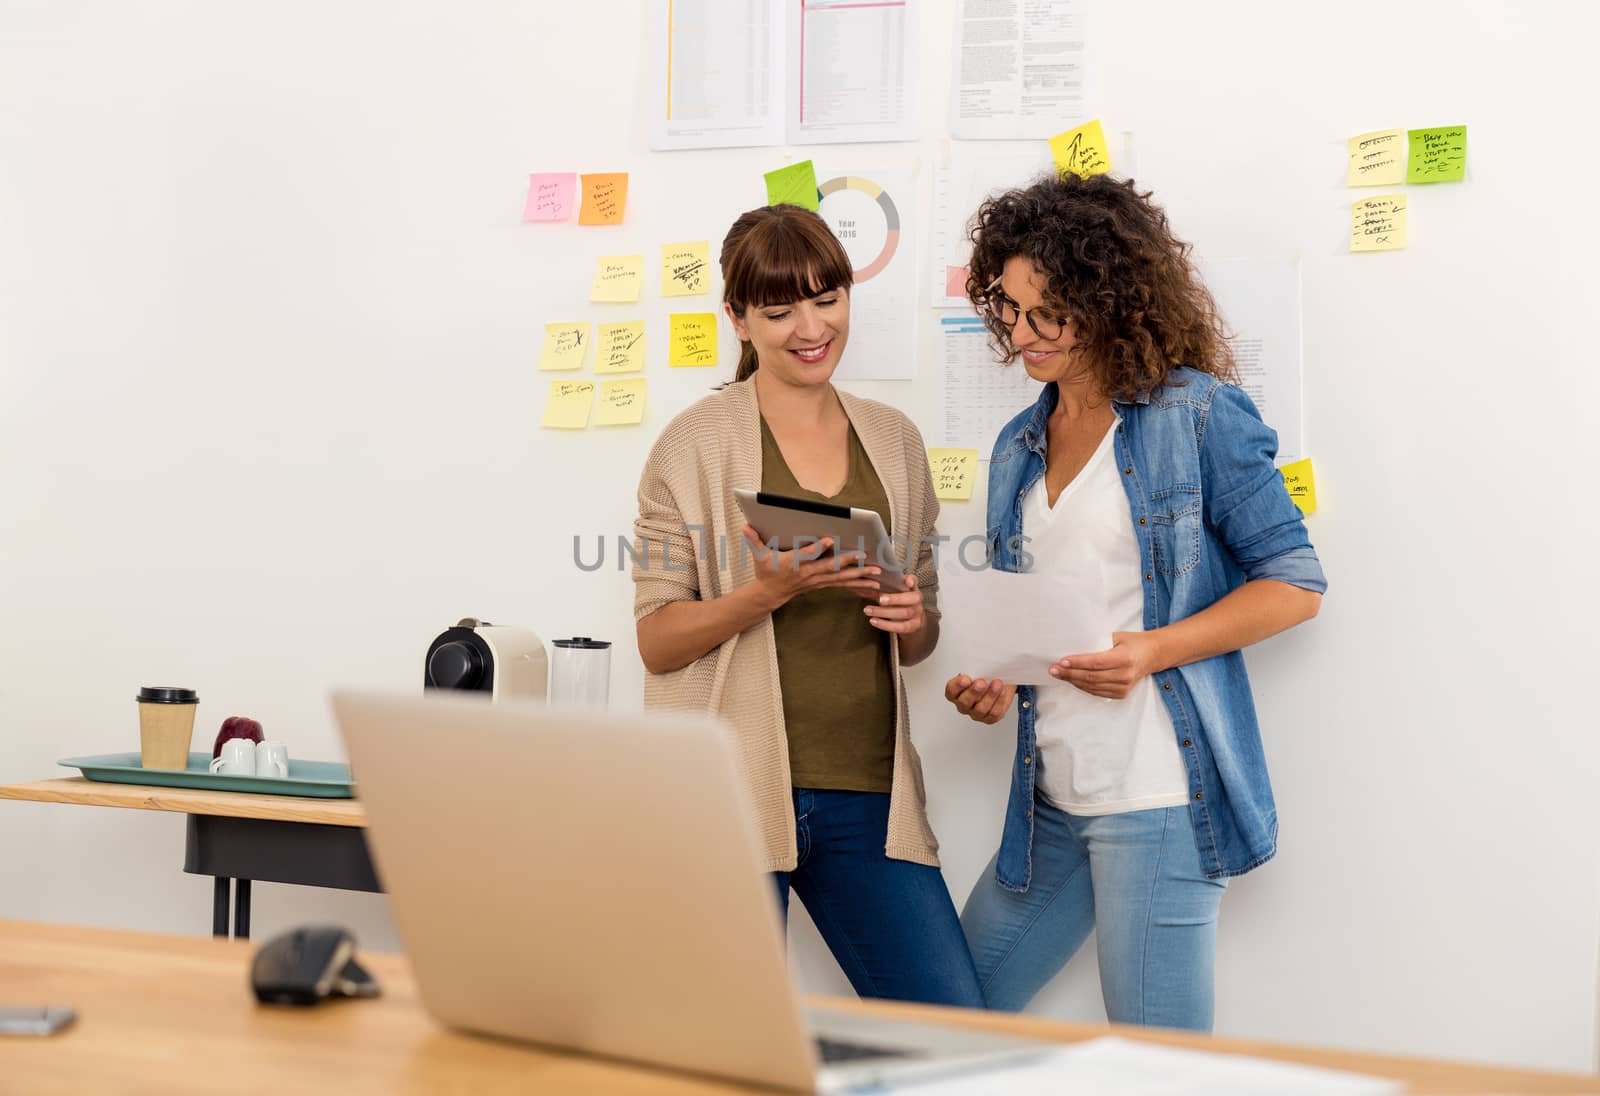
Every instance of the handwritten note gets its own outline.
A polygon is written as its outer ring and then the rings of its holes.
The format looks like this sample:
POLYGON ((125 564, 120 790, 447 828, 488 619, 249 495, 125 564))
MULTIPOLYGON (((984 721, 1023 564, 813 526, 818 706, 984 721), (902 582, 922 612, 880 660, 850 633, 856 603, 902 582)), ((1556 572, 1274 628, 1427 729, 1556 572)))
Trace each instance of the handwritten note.
POLYGON ((1085 177, 1107 172, 1112 168, 1100 120, 1096 119, 1050 138, 1049 143, 1057 169, 1064 174, 1074 174, 1085 177))
POLYGON ((766 182, 769 205, 792 204, 814 211, 819 210, 819 199, 813 163, 810 159, 765 173, 764 177, 766 182))
POLYGON ((601 386, 598 411, 595 420, 596 426, 636 425, 642 422, 646 401, 646 378, 632 378, 630 379, 604 382, 601 386))
POLYGON ((1406 178, 1407 183, 1426 183, 1460 181, 1464 178, 1467 149, 1467 130, 1465 125, 1408 131, 1409 141, 1409 160, 1406 178))
POLYGON ((1395 129, 1365 133, 1347 140, 1348 162, 1347 185, 1355 187, 1364 186, 1392 186, 1404 183, 1406 171, 1406 134, 1404 130, 1395 129))
POLYGON ((555 222, 569 220, 575 202, 576 178, 575 173, 535 173, 530 175, 530 183, 522 219, 526 222, 555 222))
POLYGON ((662 245, 662 295, 669 297, 702 295, 709 290, 709 247, 706 241, 662 245))
POLYGON ((1283 466, 1280 470, 1289 494, 1304 516, 1313 513, 1317 506, 1313 466, 1310 457, 1283 466))
POLYGON ((587 427, 592 407, 595 384, 589 381, 551 381, 541 424, 545 428, 582 430, 587 427))
POLYGON ((1352 208, 1352 222, 1350 248, 1351 252, 1372 252, 1402 249, 1406 244, 1406 222, 1407 196, 1402 193, 1369 198, 1355 203, 1352 208))
POLYGON ((929 448, 928 456, 937 498, 944 500, 971 500, 979 456, 978 450, 955 448, 929 448))
POLYGON ((573 371, 581 368, 587 355, 591 329, 589 323, 546 323, 545 328, 545 338, 539 364, 540 371, 573 371))
POLYGON ((702 367, 717 365, 718 347, 717 317, 715 313, 675 313, 670 315, 669 348, 669 367, 702 367))
POLYGON ((599 325, 595 372, 599 374, 615 374, 640 372, 644 369, 645 321, 634 321, 599 325))
POLYGON ((582 201, 579 218, 580 225, 614 225, 622 223, 625 211, 628 188, 628 173, 609 173, 605 174, 586 174, 582 176, 582 201))
POLYGON ((644 263, 642 255, 624 256, 603 256, 598 259, 589 299, 593 302, 638 302, 643 279, 644 263))

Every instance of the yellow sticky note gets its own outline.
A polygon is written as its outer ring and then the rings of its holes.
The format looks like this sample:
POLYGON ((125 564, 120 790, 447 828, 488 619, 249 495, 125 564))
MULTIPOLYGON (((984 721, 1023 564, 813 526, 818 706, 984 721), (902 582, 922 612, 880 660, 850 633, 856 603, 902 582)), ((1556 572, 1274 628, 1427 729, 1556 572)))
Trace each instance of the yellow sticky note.
POLYGON ((1406 246, 1406 220, 1407 196, 1402 193, 1369 198, 1353 203, 1350 251, 1355 252, 1373 252, 1400 249, 1406 246))
POLYGON ((596 374, 640 373, 644 367, 644 342, 645 322, 640 320, 620 323, 604 324, 599 325, 595 370, 596 374))
POLYGON ((628 173, 605 173, 601 174, 585 174, 581 176, 582 191, 579 221, 579 225, 613 225, 623 223, 628 189, 628 173))
POLYGON ((551 381, 541 424, 545 428, 570 429, 583 429, 587 426, 591 411, 595 384, 589 381, 551 381))
POLYGON ((668 297, 703 295, 709 288, 709 247, 706 241, 662 245, 662 295, 668 297))
POLYGON ((1290 497, 1305 516, 1314 512, 1317 507, 1314 474, 1311 458, 1307 458, 1282 466, 1280 470, 1290 497))
POLYGON ((543 371, 571 371, 580 369, 586 357, 590 341, 591 328, 588 323, 546 323, 544 343, 538 368, 543 371))
POLYGON ((589 300, 595 302, 629 303, 638 301, 643 277, 644 264, 642 255, 604 256, 598 258, 589 300))
POLYGON ((596 426, 635 425, 642 421, 645 409, 647 380, 643 377, 604 382, 601 386, 598 410, 595 421, 596 426))
POLYGON ((1050 138, 1049 143, 1058 172, 1086 177, 1110 171, 1111 163, 1100 121, 1096 119, 1050 138))
POLYGON ((979 452, 975 449, 947 448, 929 448, 928 456, 937 498, 944 500, 971 500, 976 476, 979 452))
POLYGON ((669 349, 669 367, 699 367, 716 365, 718 352, 717 317, 715 313, 675 313, 670 315, 669 349))
POLYGON ((1402 128, 1361 134, 1348 140, 1348 186, 1387 186, 1400 185, 1405 182, 1407 163, 1407 131, 1402 128))

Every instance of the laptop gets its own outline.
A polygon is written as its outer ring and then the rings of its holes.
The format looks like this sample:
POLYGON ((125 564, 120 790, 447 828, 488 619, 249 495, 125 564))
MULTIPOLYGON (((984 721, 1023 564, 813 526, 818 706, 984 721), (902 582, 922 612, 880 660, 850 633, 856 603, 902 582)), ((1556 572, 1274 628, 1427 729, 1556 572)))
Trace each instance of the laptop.
POLYGON ((792 1090, 832 1092, 997 1065, 1042 1052, 1048 1045, 948 1026, 802 1007, 790 985, 780 911, 760 855, 752 811, 724 725, 710 716, 563 710, 532 701, 498 702, 456 693, 405 696, 336 691, 331 700, 367 814, 369 843, 426 1010, 449 1028, 792 1090))

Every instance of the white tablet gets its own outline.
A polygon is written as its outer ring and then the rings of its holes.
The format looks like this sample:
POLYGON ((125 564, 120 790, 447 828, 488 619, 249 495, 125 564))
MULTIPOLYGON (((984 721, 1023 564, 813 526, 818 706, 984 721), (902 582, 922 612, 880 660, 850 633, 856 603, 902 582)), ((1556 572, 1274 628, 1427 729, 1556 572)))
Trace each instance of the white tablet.
POLYGON ((884 568, 876 581, 885 591, 900 592, 905 589, 902 565, 898 563, 895 549, 877 511, 736 488, 734 494, 747 520, 765 543, 776 542, 780 550, 792 550, 797 543, 812 543, 826 537, 833 537, 836 551, 864 550, 867 564, 884 568))

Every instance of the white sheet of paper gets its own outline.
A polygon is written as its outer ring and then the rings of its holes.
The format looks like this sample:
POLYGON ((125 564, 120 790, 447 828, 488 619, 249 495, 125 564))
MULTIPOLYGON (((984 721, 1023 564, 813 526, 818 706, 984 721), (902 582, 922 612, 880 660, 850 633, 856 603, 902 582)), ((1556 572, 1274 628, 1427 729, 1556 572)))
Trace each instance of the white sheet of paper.
POLYGON ((915 341, 905 337, 917 324, 917 258, 914 245, 917 235, 912 213, 916 175, 910 169, 829 171, 827 160, 815 168, 821 191, 819 214, 839 239, 856 274, 851 293, 849 342, 834 378, 842 381, 915 379, 917 368, 915 341))
POLYGON ((1016 1066, 891 1087, 891 1092, 932 1096, 1013 1096, 1018 1093, 1092 1093, 1098 1096, 1383 1096, 1404 1091, 1405 1085, 1388 1079, 1234 1055, 1149 1044, 1116 1037, 1105 1037, 1063 1048, 1016 1066))
POLYGON ((917 138, 918 83, 921 5, 908 3, 876 3, 857 0, 810 0, 787 4, 787 140, 790 145, 831 143, 912 141, 917 138))
POLYGON ((983 159, 972 157, 955 158, 935 172, 932 214, 933 222, 930 296, 934 308, 972 308, 964 292, 947 293, 948 268, 966 266, 971 257, 971 243, 967 231, 968 223, 985 198, 1012 188, 1025 186, 1053 169, 1047 144, 1041 142, 1036 153, 1030 156, 983 159))
POLYGON ((768 0, 677 0, 672 4, 656 4, 648 26, 652 94, 650 148, 657 150, 779 145, 783 143, 784 85, 783 18, 768 0))
POLYGON ((957 672, 976 678, 999 679, 1006 683, 1072 687, 1049 676, 1047 667, 1064 656, 1106 650, 1112 645, 1109 633, 1093 631, 1089 622, 1106 619, 1104 583, 1098 568, 1074 573, 1012 573, 968 566, 978 564, 982 546, 973 544, 961 552, 947 545, 941 555, 939 574, 939 605, 942 613, 941 646, 952 651, 957 672))
POLYGON ((969 311, 963 315, 942 315, 939 324, 943 379, 943 432, 937 443, 950 447, 978 449, 981 461, 989 459, 1001 427, 1036 401, 1043 385, 1029 377, 1021 364, 999 365, 988 342, 988 332, 981 319, 969 311))
POLYGON ((963 0, 957 15, 956 75, 952 83, 949 131, 957 139, 1043 139, 1088 120, 1091 76, 1096 51, 1094 26, 1098 17, 1096 0, 1031 0, 1026 4, 997 4, 981 0, 963 0))
POLYGON ((1200 271, 1233 335, 1232 344, 1240 374, 1241 386, 1251 397, 1265 422, 1279 434, 1279 464, 1304 457, 1300 271, 1297 258, 1255 257, 1200 261, 1200 271))

